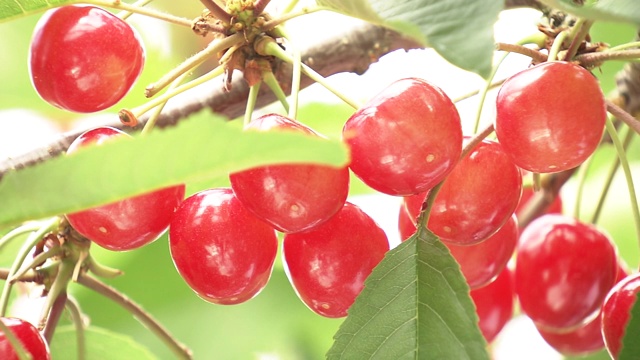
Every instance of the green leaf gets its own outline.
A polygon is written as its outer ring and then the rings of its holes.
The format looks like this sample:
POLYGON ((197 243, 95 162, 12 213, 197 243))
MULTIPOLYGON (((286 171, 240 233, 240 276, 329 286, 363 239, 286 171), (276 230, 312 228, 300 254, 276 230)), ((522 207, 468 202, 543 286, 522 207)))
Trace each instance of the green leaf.
POLYGON ((332 0, 315 0, 319 5, 331 8, 338 12, 376 24, 386 26, 409 36, 424 44, 432 47, 442 56, 455 66, 477 73, 487 79, 491 71, 494 47, 493 26, 503 8, 503 1, 487 0, 468 1, 464 0, 411 0, 399 1, 377 0, 358 0, 354 1, 332 0))
POLYGON ((50 8, 66 4, 77 3, 79 0, 0 0, 0 22, 6 21, 40 12, 50 8))
MULTIPOLYGON (((132 338, 97 327, 88 327, 85 331, 86 360, 118 360, 125 359, 148 360, 156 360, 157 358, 146 348, 135 342, 132 338)), ((67 325, 57 328, 50 348, 52 357, 54 359, 74 360, 78 358, 77 353, 77 340, 75 328, 71 325, 67 325)))
POLYGON ((637 293, 635 303, 631 310, 630 318, 625 331, 625 335, 622 341, 622 348, 619 355, 619 360, 637 360, 640 353, 640 342, 637 340, 640 333, 640 300, 640 293, 637 293))
POLYGON ((488 359, 485 342, 478 328, 475 308, 469 295, 469 289, 456 262, 445 247, 435 235, 426 230, 420 232, 389 252, 368 278, 362 292, 350 309, 348 316, 335 336, 335 343, 326 355, 329 359, 488 359))
POLYGON ((582 6, 578 5, 572 0, 541 0, 541 2, 552 8, 560 9, 580 17, 588 19, 615 22, 625 22, 640 25, 640 7, 637 0, 611 0, 587 1, 582 6))
POLYGON ((286 163, 320 163, 343 167, 348 161, 347 149, 343 142, 289 132, 244 132, 240 127, 220 119, 202 117, 181 122, 178 126, 164 130, 157 130, 145 136, 134 138, 123 138, 95 147, 84 148, 68 156, 61 156, 33 167, 7 173, 0 181, 0 226, 76 211, 112 202, 157 189, 182 183, 211 181, 209 187, 216 187, 229 173, 265 164, 286 163))

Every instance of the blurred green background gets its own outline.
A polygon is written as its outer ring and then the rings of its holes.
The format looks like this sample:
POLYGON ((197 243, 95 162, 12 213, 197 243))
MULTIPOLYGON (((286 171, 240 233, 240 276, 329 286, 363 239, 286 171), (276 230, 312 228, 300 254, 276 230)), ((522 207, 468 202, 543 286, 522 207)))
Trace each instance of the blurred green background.
MULTIPOLYGON (((166 235, 152 244, 141 249, 125 253, 113 253, 94 247, 93 254, 100 262, 124 271, 125 275, 107 282, 140 304, 192 349, 196 359, 321 359, 332 343, 332 337, 342 320, 323 318, 313 313, 297 298, 284 273, 279 257, 269 285, 257 297, 242 305, 222 306, 209 304, 197 297, 178 275, 170 259, 166 235)), ((87 121, 85 117, 55 109, 40 99, 31 86, 27 69, 28 47, 33 27, 38 19, 38 15, 0 24, 0 101, 0 140, 19 136, 12 131, 21 120, 5 114, 8 109, 29 109, 48 119, 62 130, 71 129, 76 122, 87 121)), ((133 90, 115 109, 104 111, 111 116, 120 108, 138 105, 144 102, 143 89, 177 64, 203 47, 206 40, 193 35, 190 30, 133 15, 132 22, 142 33, 147 49, 147 64, 142 76, 133 90)), ((168 349, 126 312, 110 301, 75 284, 70 290, 94 325, 128 335, 147 347, 162 360, 174 358, 168 349)), ((628 193, 623 177, 617 175, 598 224, 607 230, 618 244, 621 255, 631 267, 637 268, 639 254, 637 233, 633 223, 628 193)), ((338 137, 343 123, 351 112, 350 108, 311 93, 306 99, 300 113, 300 119, 328 136, 338 137)), ((597 153, 588 177, 581 212, 584 219, 589 219, 610 162, 616 154, 611 147, 605 147, 597 153)), ((613 24, 595 24, 591 38, 616 45, 633 39, 633 27, 613 24)), ((159 0, 153 5, 179 15, 192 18, 202 11, 199 1, 181 2, 159 0)), ((612 62, 595 71, 607 93, 614 89, 613 75, 623 66, 621 62, 612 62)), ((562 189, 566 213, 572 214, 577 184, 573 179, 562 189)), ((0 266, 8 268, 19 246, 17 242, 0 253, 0 266)), ((628 153, 638 178, 640 174, 640 145, 635 141, 628 153)), ((367 74, 360 84, 352 84, 354 93, 357 85, 361 89, 376 80, 375 75, 367 74)), ((353 182, 352 195, 370 193, 361 183, 353 182)), ((380 209, 390 217, 397 217, 397 209, 380 209)), ((36 133, 41 129, 33 127, 29 130, 36 133)), ((593 358, 608 358, 601 353, 593 358)), ((207 111, 195 116, 208 116, 207 111)), ((375 84, 379 89, 386 84, 375 84)), ((26 137, 19 141, 29 142, 26 137)))

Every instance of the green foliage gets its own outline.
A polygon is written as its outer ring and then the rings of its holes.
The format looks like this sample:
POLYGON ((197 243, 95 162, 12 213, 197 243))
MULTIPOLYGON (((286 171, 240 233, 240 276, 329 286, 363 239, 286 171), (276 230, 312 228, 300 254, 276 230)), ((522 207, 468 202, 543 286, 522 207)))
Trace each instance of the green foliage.
MULTIPOLYGON (((132 338, 97 327, 89 327, 85 331, 86 360, 116 360, 125 359, 148 360, 154 360, 159 359, 147 349, 133 340, 132 338)), ((74 326, 67 325, 57 328, 53 341, 50 348, 53 359, 59 359, 74 360, 78 358, 77 353, 77 341, 76 332, 74 326)))
POLYGON ((499 13, 503 8, 503 2, 491 0, 470 1, 460 0, 414 0, 395 2, 376 0, 343 1, 338 0, 317 0, 317 4, 332 8, 339 12, 368 21, 372 23, 386 26, 412 37, 424 44, 432 47, 441 55, 455 66, 477 73, 486 78, 491 72, 494 46, 493 25, 496 21, 499 13))
POLYGON ((640 292, 636 296, 636 300, 634 305, 631 310, 629 322, 625 331, 625 335, 622 341, 622 348, 619 355, 619 360, 637 360, 640 353, 640 343, 638 340, 638 334, 640 334, 640 300, 640 292))
POLYGON ((317 138, 291 133, 272 133, 246 132, 219 119, 201 118, 182 122, 174 128, 154 131, 147 136, 110 142, 102 146, 86 148, 69 156, 62 156, 30 168, 8 173, 0 181, 0 196, 3 200, 3 205, 0 209, 0 226, 79 210, 119 200, 156 189, 181 183, 211 180, 207 187, 216 187, 215 180, 225 176, 230 172, 268 163, 297 162, 324 163, 335 165, 345 165, 348 160, 346 148, 340 141, 317 138))
POLYGON ((474 306, 469 296, 469 289, 459 267, 447 249, 434 234, 426 230, 420 232, 389 252, 365 282, 365 288, 349 311, 349 315, 335 336, 335 343, 326 355, 329 359, 488 359, 485 342, 477 326, 477 317, 474 306))
POLYGON ((0 22, 5 21, 39 12, 49 8, 66 4, 76 3, 76 0, 0 0, 0 22))
POLYGON ((577 5, 574 0, 541 0, 541 2, 553 8, 560 9, 581 17, 594 20, 598 20, 614 22, 624 22, 636 24, 640 24, 640 7, 636 0, 610 0, 588 1, 581 5, 577 5))

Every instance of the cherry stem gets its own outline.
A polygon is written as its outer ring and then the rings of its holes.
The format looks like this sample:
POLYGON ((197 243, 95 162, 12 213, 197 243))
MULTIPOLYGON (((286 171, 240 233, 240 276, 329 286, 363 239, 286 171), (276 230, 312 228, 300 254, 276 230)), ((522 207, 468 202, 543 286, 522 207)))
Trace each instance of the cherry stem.
POLYGON ((576 55, 578 50, 582 43, 587 37, 590 29, 594 22, 593 20, 587 20, 580 18, 575 24, 570 35, 572 39, 571 43, 568 48, 563 59, 565 61, 570 61, 576 55))
POLYGON ((288 42, 289 47, 293 54, 293 62, 291 86, 291 106, 288 112, 288 117, 292 119, 296 119, 298 110, 299 98, 299 94, 301 86, 302 62, 300 49, 292 42, 291 38, 288 33, 284 27, 279 27, 280 31, 283 36, 288 42))
MULTIPOLYGON (((417 231, 422 231, 427 228, 428 221, 431 210, 435 201, 437 194, 446 180, 446 178, 430 190, 422 206, 421 211, 416 222, 417 231)), ((479 133, 475 134, 466 144, 463 148, 460 156, 459 161, 466 157, 473 149, 494 131, 494 127, 491 123, 479 133)))
POLYGON ((631 42, 615 46, 608 49, 603 52, 615 52, 617 51, 630 49, 640 47, 640 41, 633 41, 635 42, 631 42))
POLYGON ((540 190, 541 190, 541 177, 540 173, 534 172, 530 174, 532 174, 532 187, 535 193, 536 192, 540 190))
MULTIPOLYGON (((133 13, 130 11, 122 11, 116 15, 120 18, 120 19, 125 20, 130 17, 133 13)), ((132 4, 132 6, 143 7, 153 1, 154 0, 140 0, 132 4)))
POLYGON ((295 7, 298 4, 299 0, 290 0, 290 2, 285 7, 282 12, 282 14, 285 14, 291 12, 295 7))
POLYGON ((67 302, 67 295, 66 289, 57 295, 54 301, 42 333, 47 343, 51 343, 56 329, 67 302))
POLYGON ((130 110, 131 113, 138 117, 150 110, 164 103, 175 96, 181 93, 222 75, 224 72, 224 65, 220 65, 208 73, 180 86, 157 97, 147 103, 130 110))
POLYGON ((203 5, 218 19, 222 21, 227 24, 231 23, 232 16, 226 10, 221 7, 213 0, 200 0, 203 5))
MULTIPOLYGON (((150 132, 155 126, 158 120, 160 115, 168 101, 168 100, 163 102, 155 108, 153 112, 149 117, 142 130, 141 131, 141 135, 144 135, 150 132)), ((189 72, 185 72, 176 78, 167 88, 167 93, 173 90, 179 86, 189 74, 189 72)))
POLYGON ((17 281, 28 272, 27 271, 34 269, 41 263, 48 259, 61 254, 63 250, 60 246, 57 246, 52 248, 45 252, 41 253, 33 258, 28 265, 22 267, 6 281, 13 284, 17 281))
POLYGON ((192 359, 192 352, 186 346, 179 342, 155 319, 140 306, 124 295, 115 289, 95 278, 86 274, 81 274, 78 279, 78 283, 110 299, 118 304, 128 311, 139 321, 166 344, 174 353, 180 359, 192 359))
POLYGON ((145 91, 145 96, 150 98, 162 89, 171 83, 183 74, 192 69, 200 65, 220 52, 237 44, 244 41, 242 34, 238 33, 219 40, 213 40, 202 50, 188 59, 164 75, 156 82, 148 86, 145 91))
MULTIPOLYGON (((606 178, 603 186, 602 187, 602 191, 597 204, 594 212, 591 219, 591 223, 596 224, 602 211, 605 199, 612 184, 615 175, 617 171, 620 166, 620 157, 615 157, 610 167, 606 178)), ((622 143, 622 146, 625 152, 628 148, 634 136, 634 132, 627 127, 627 130, 622 143)))
POLYGON ((573 60, 578 62, 582 65, 588 68, 598 65, 605 61, 614 60, 636 60, 640 59, 640 49, 629 49, 631 50, 613 51, 607 51, 583 54, 576 56, 573 60))
POLYGON ((77 351, 77 360, 86 360, 86 348, 85 333, 85 329, 82 312, 78 303, 72 296, 68 296, 66 301, 65 306, 70 315, 72 322, 74 325, 76 333, 77 351))
POLYGON ((123 271, 109 267, 103 265, 98 262, 89 254, 86 261, 87 270, 99 277, 106 278, 114 278, 123 274, 123 271))
MULTIPOLYGON (((475 90, 468 93, 462 95, 452 100, 452 102, 457 104, 458 103, 473 97, 479 94, 481 90, 475 90)), ((491 83, 489 87, 489 90, 496 88, 502 85, 506 80, 506 78, 495 82, 491 83)))
POLYGON ((637 200, 635 188, 631 171, 624 147, 618 136, 618 135, 612 120, 608 118, 605 124, 608 133, 613 143, 618 155, 624 174, 630 198, 633 216, 636 229, 637 240, 640 242, 640 211, 637 200))
POLYGON ((478 107, 474 126, 473 133, 477 133, 480 123, 482 113, 487 94, 491 87, 494 78, 499 68, 503 62, 509 54, 508 52, 503 54, 493 68, 491 73, 488 78, 484 86, 480 89, 479 96, 479 103, 478 107))
POLYGON ((30 223, 21 226, 12 230, 1 238, 0 239, 0 251, 13 240, 17 239, 21 235, 35 231, 39 229, 42 225, 38 223, 30 223))
POLYGON ((243 122, 245 126, 251 122, 254 110, 255 110, 256 103, 261 85, 261 80, 255 84, 250 86, 248 95, 246 108, 244 116, 244 122, 243 122))
POLYGON ((162 20, 174 24, 191 28, 192 24, 192 20, 185 18, 179 17, 152 9, 138 6, 135 4, 130 4, 117 0, 84 0, 83 3, 95 5, 103 7, 113 8, 130 12, 162 20))
POLYGON ((295 12, 290 12, 285 9, 284 13, 280 17, 267 21, 262 27, 265 31, 269 31, 277 26, 282 24, 289 20, 308 14, 324 10, 330 11, 331 9, 326 7, 318 6, 314 6, 310 7, 305 7, 295 12))
POLYGON ((534 61, 539 63, 547 61, 548 56, 544 54, 539 51, 526 47, 522 45, 515 44, 511 44, 499 42, 495 44, 496 50, 500 51, 504 51, 516 53, 527 56, 533 59, 534 61))
MULTIPOLYGON (((36 231, 31 233, 24 243, 16 256, 8 274, 8 278, 11 278, 20 268, 31 250, 44 236, 47 233, 58 227, 60 220, 57 216, 43 223, 42 223, 40 228, 36 231)), ((5 316, 8 305, 10 295, 13 284, 9 282, 5 282, 0 298, 0 317, 5 316)))
MULTIPOLYGON (((47 295, 46 300, 41 313, 40 321, 38 325, 38 329, 44 329, 49 321, 51 312, 59 296, 66 295, 67 287, 72 278, 75 266, 75 262, 66 260, 66 259, 60 262, 57 275, 56 275, 47 295)), ((51 320, 55 322, 56 321, 55 316, 51 320)), ((64 305, 63 301, 62 305, 64 305)))
POLYGON ((606 104, 607 111, 616 118, 624 122, 628 126, 633 129, 636 133, 640 134, 640 122, 630 114, 609 100, 605 100, 606 104))
MULTIPOLYGON (((271 38, 267 37, 263 37, 262 39, 258 40, 255 47, 257 52, 262 55, 273 56, 293 65, 295 62, 291 55, 284 50, 271 38)), ((355 109, 359 109, 361 105, 328 83, 324 77, 316 72, 305 64, 301 63, 301 71, 310 78, 324 87, 349 105, 355 109)))
POLYGON ((590 156, 587 161, 582 164, 579 168, 579 171, 577 177, 578 186, 576 194, 576 200, 574 206, 574 210, 573 215, 575 219, 580 219, 580 211, 581 211, 583 195, 586 184, 586 179, 591 166, 593 162, 594 157, 590 156))
POLYGON ((271 71, 266 71, 262 73, 262 78, 263 82, 267 85, 281 103, 283 106, 286 112, 289 112, 289 104, 286 95, 282 89, 278 81, 274 75, 271 71))
POLYGON ((263 12, 268 4, 269 4, 270 0, 255 0, 254 5, 254 11, 253 9, 254 16, 258 16, 263 13, 263 12))
POLYGON ((547 61, 554 61, 558 60, 558 54, 561 49, 562 49, 564 41, 568 38, 569 32, 565 30, 556 35, 556 36, 547 56, 547 61))
POLYGON ((3 333, 20 360, 33 360, 31 354, 27 351, 22 343, 9 328, 9 327, 5 325, 1 320, 0 322, 0 332, 3 333))

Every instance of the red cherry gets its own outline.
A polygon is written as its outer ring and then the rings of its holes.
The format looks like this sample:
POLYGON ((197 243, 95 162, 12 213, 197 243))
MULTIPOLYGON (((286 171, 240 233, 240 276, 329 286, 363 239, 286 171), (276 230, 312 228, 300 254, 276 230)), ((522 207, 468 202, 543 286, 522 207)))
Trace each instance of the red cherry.
MULTIPOLYGON (((498 231, 487 239, 477 244, 466 246, 460 246, 448 243, 444 243, 460 266, 460 268, 470 288, 475 289, 482 287, 493 281, 504 268, 514 252, 518 239, 519 232, 516 218, 514 214, 498 231)), ((399 230, 403 241, 407 239, 416 232, 416 227, 407 214, 406 207, 402 206, 399 213, 399 230)))
MULTIPOLYGON (((166 188, 105 205, 66 215, 69 222, 74 229, 100 246, 113 251, 122 251, 135 249, 152 242, 158 238, 167 228, 175 210, 183 199, 185 194, 185 185, 180 185, 166 188)), ((116 129, 107 127, 102 127, 87 131, 74 140, 67 151, 68 155, 75 152, 80 148, 90 145, 99 145, 112 139, 128 135, 116 129)))
MULTIPOLYGON (((499 143, 493 141, 485 140, 478 145, 473 151, 458 164, 447 178, 436 197, 428 222, 428 228, 444 241, 457 245, 473 245, 485 240, 503 226, 513 213, 520 199, 522 184, 522 177, 520 171, 503 151, 499 143)), ((426 194, 412 196, 405 199, 407 208, 412 219, 417 218, 426 194)))
POLYGON ((625 278, 614 286, 608 294, 602 308, 602 317, 601 330, 607 350, 613 359, 618 359, 622 346, 622 340, 625 334, 625 330, 628 324, 630 317, 630 313, 638 297, 640 290, 640 273, 635 273, 625 278))
POLYGON ((228 305, 242 303, 256 296, 266 285, 270 277, 275 259, 278 243, 274 229, 266 223, 258 219, 245 209, 230 188, 218 188, 200 192, 186 199, 177 210, 171 223, 169 233, 170 252, 177 270, 190 287, 203 299, 212 303, 228 305))
POLYGON ((92 6, 78 6, 72 5, 50 10, 42 16, 35 28, 29 54, 30 71, 33 84, 40 96, 52 105, 71 111, 80 112, 93 112, 105 109, 115 104, 126 95, 142 71, 145 57, 145 52, 139 36, 135 30, 118 17, 102 9, 92 6))
POLYGON ((364 282, 374 268, 382 259, 389 248, 388 240, 384 232, 369 216, 356 206, 347 202, 341 210, 328 221, 309 231, 284 235, 283 250, 285 268, 295 290, 304 303, 313 311, 323 316, 334 318, 346 316, 347 311, 363 288, 364 282))
MULTIPOLYGON (((15 336, 22 344, 25 350, 32 355, 33 360, 47 360, 51 359, 48 345, 37 329, 30 323, 21 319, 15 318, 6 318, 2 317, 0 320, 15 336)), ((19 358, 11 344, 3 332, 0 332, 0 358, 4 360, 18 360, 19 358)))
POLYGON ((409 195, 427 191, 441 181, 450 173, 460 157, 462 146, 462 133, 459 115, 453 103, 441 89, 421 79, 409 78, 394 82, 350 117, 343 127, 343 138, 351 149, 352 161, 350 166, 353 172, 369 186, 381 192, 393 195, 409 195))
POLYGON ((593 226, 563 215, 549 214, 536 219, 525 228, 521 236, 517 251, 518 255, 516 265, 516 289, 523 312, 533 320, 538 328, 565 330, 578 327, 596 315, 607 293, 614 283, 617 275, 617 251, 609 237, 593 226))
MULTIPOLYGON (((294 164, 296 165, 274 165, 260 167, 236 173, 230 175, 231 185, 239 200, 259 218, 269 223, 280 231, 289 233, 307 230, 320 224, 338 212, 345 202, 348 194, 349 180, 348 167, 339 168, 317 165, 294 164)), ((315 136, 320 136, 309 128, 297 122, 277 114, 268 114, 252 121, 246 128, 262 131, 295 131, 315 136)))
MULTIPOLYGON (((573 330, 556 332, 545 330, 547 329, 537 329, 546 342, 559 352, 565 355, 572 356, 583 356, 600 350, 605 347, 601 327, 602 311, 598 311, 597 317, 583 325, 573 330)), ((627 276, 627 271, 624 264, 620 260, 618 267, 616 282, 619 282, 627 276)))
POLYGON ((515 293, 512 271, 505 267, 493 282, 481 288, 473 290, 469 293, 476 307, 476 311, 479 318, 479 327, 488 344, 495 338, 512 316, 515 293))
POLYGON ((546 62, 523 71, 513 76, 503 83, 497 97, 497 110, 495 122, 495 132, 499 141, 518 166, 529 171, 541 173, 562 171, 576 167, 588 158, 596 149, 603 133, 606 116, 606 107, 604 97, 597 80, 590 72, 575 64, 566 62, 546 62))

